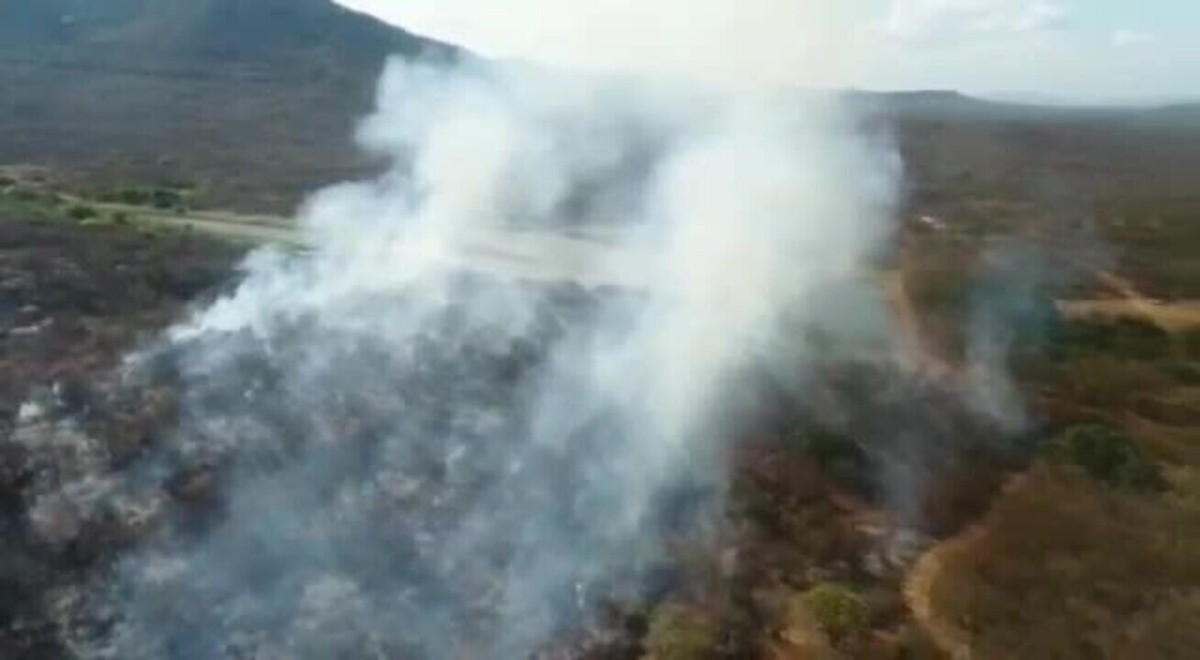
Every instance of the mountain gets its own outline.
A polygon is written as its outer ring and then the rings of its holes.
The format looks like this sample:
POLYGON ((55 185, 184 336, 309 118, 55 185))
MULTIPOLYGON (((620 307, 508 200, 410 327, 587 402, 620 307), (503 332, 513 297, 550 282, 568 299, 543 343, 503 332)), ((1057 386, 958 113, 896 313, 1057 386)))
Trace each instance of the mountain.
POLYGON ((238 64, 293 63, 296 59, 313 61, 328 58, 340 63, 374 63, 387 54, 415 55, 441 46, 325 0, 8 0, 0 10, 0 53, 16 48, 42 56, 99 58, 102 63, 140 63, 238 64))
POLYGON ((319 184, 361 174, 373 166, 350 145, 355 122, 370 109, 376 79, 387 56, 454 58, 460 52, 339 6, 330 0, 4 0, 0 5, 0 163, 45 163, 75 184, 99 189, 164 180, 184 181, 205 188, 212 203, 273 211, 286 211, 304 192, 319 184))
MULTIPOLYGON (((328 183, 370 175, 382 165, 355 149, 351 138, 357 121, 371 110, 378 73, 388 55, 450 59, 468 56, 456 48, 422 38, 326 0, 0 0, 0 165, 22 163, 50 166, 70 186, 100 193, 131 185, 179 182, 197 186, 209 204, 251 211, 288 212, 310 190, 328 183)), ((950 91, 850 92, 857 105, 892 132, 906 162, 912 203, 924 206, 956 199, 969 190, 1030 196, 1064 188, 1089 201, 1135 189, 1179 198, 1192 189, 1200 162, 1195 133, 1200 126, 1200 105, 1155 108, 1072 108, 989 101, 950 91)))

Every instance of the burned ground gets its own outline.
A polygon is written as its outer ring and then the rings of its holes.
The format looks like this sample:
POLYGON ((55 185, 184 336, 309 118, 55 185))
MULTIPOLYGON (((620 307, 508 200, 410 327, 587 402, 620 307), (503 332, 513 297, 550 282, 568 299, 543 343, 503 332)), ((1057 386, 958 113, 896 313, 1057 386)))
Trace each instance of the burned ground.
MULTIPOLYGON (((0 392, 0 433, 4 467, 0 471, 3 512, 2 558, 3 602, 0 609, 4 632, 0 640, 0 655, 7 657, 52 657, 61 651, 42 604, 50 589, 74 580, 82 570, 106 553, 105 545, 111 542, 102 528, 91 530, 92 542, 49 553, 30 537, 23 493, 36 477, 30 454, 14 436, 21 419, 42 414, 88 415, 95 406, 95 385, 108 379, 124 354, 176 319, 187 306, 230 279, 239 251, 228 246, 184 236, 151 237, 124 230, 27 224, 7 219, 0 223, 0 392), (46 408, 40 411, 29 401, 40 401, 46 408)), ((112 443, 114 457, 151 440, 157 428, 130 428, 119 434, 114 426, 112 438, 126 438, 112 443), (116 449, 123 442, 130 443, 128 449, 116 449)), ((161 418, 166 412, 148 407, 139 414, 161 418)))
MULTIPOLYGON (((963 467, 973 454, 1005 454, 1004 436, 952 392, 953 386, 875 359, 826 364, 805 391, 778 391, 736 435, 730 472, 718 482, 685 481, 658 501, 652 545, 601 578, 583 569, 521 566, 524 541, 563 544, 564 552, 607 547, 604 493, 582 484, 618 482, 604 456, 624 443, 621 423, 599 417, 553 447, 505 444, 531 421, 522 411, 554 349, 603 304, 636 305, 570 287, 546 289, 525 336, 506 339, 475 319, 470 305, 446 307, 406 354, 380 344, 377 335, 301 315, 279 320, 268 344, 253 332, 160 343, 157 332, 229 279, 239 251, 184 236, 145 237, 129 229, 4 224, 5 278, 15 311, 5 340, 9 362, 5 448, 5 657, 48 657, 108 650, 127 656, 215 657, 280 653, 316 657, 378 650, 396 657, 437 657, 448 647, 474 653, 505 639, 498 577, 515 571, 563 586, 550 608, 561 643, 540 652, 545 657, 633 658, 673 641, 677 625, 715 626, 718 658, 769 653, 797 626, 788 603, 827 583, 848 584, 868 597, 871 627, 838 637, 845 650, 908 645, 906 615, 896 596, 900 569, 931 518, 916 491, 902 490, 909 469, 929 481, 963 467), (338 349, 316 363, 305 352, 313 338, 338 349), (463 528, 463 511, 488 511, 463 528), (552 530, 527 528, 531 521, 555 520, 552 530), (518 534, 486 535, 485 529, 526 530, 518 534), (494 540, 464 542, 464 533, 494 540)), ((938 519, 931 531, 950 533, 974 515, 998 483, 994 480, 964 512, 938 519)), ((463 300, 489 283, 466 276, 446 284, 463 300)), ((395 300, 353 300, 333 316, 353 319, 356 307, 397 305, 395 300)))

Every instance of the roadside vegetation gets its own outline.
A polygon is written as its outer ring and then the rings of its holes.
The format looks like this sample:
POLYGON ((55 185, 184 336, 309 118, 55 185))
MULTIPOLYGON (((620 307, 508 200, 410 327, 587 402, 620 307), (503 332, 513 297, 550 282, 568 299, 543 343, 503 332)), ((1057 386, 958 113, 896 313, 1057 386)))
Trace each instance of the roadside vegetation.
POLYGON ((192 210, 205 208, 203 191, 195 185, 186 183, 172 183, 155 186, 127 186, 103 191, 97 195, 97 201, 106 204, 116 204, 182 213, 192 210))
POLYGON ((0 178, 0 220, 71 225, 82 227, 128 227, 148 237, 155 237, 186 231, 187 227, 177 228, 139 220, 139 214, 152 212, 159 213, 183 214, 193 209, 200 196, 194 187, 165 188, 145 187, 131 187, 112 194, 106 193, 94 198, 67 191, 40 176, 28 178, 3 174, 0 178))

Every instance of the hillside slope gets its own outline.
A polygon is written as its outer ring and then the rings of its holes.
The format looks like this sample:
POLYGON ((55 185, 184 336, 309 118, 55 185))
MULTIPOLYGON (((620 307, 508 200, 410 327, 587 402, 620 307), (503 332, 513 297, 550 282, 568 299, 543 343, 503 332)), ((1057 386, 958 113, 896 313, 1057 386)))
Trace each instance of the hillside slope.
POLYGON ((350 144, 355 120, 370 109, 375 80, 387 56, 454 57, 455 50, 340 7, 329 0, 109 0, 100 3, 81 0, 10 0, 0 5, 0 162, 47 165, 84 186, 101 188, 163 180, 203 185, 211 203, 282 212, 314 185, 358 174, 371 165, 350 144))

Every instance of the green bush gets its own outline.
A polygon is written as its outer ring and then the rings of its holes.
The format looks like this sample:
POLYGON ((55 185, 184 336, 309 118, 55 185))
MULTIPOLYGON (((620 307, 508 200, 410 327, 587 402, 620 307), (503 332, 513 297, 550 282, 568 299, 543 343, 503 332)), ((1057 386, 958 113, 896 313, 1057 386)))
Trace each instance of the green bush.
POLYGON ((721 629, 718 621, 712 616, 698 608, 677 603, 667 603, 655 608, 644 643, 645 653, 644 658, 648 660, 702 660, 713 657, 721 639, 721 629))
POLYGON ((1090 424, 1073 427, 1063 433, 1059 445, 1069 462, 1082 468, 1092 478, 1112 486, 1130 488, 1136 490, 1161 490, 1166 483, 1158 466, 1144 454, 1131 438, 1122 432, 1107 426, 1090 424))
POLYGON ((173 190, 162 188, 157 188, 152 191, 150 200, 150 204, 157 209, 168 210, 177 210, 185 206, 185 202, 183 196, 178 192, 173 190))
POLYGON ((69 208, 67 212, 68 217, 74 220, 81 221, 97 218, 99 214, 95 208, 91 206, 83 204, 78 204, 69 208))
POLYGON ((866 632, 869 627, 871 613, 869 604, 864 598, 845 586, 832 583, 823 583, 806 592, 803 598, 803 604, 823 631, 836 644, 841 644, 866 632))

